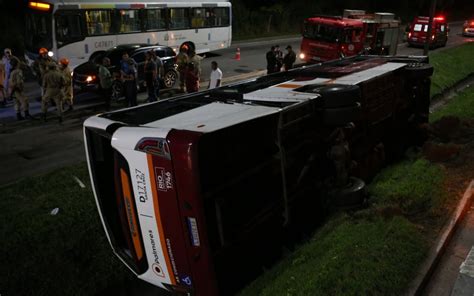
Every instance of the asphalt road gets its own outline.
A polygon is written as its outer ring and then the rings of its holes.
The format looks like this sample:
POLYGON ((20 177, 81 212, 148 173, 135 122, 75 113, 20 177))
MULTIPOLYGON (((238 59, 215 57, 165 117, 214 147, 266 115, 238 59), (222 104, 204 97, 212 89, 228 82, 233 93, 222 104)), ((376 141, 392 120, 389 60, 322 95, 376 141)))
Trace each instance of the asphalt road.
MULTIPOLYGON (((46 123, 38 121, 29 121, 21 124, 11 120, 14 115, 12 108, 0 109, 0 186, 13 182, 23 177, 36 175, 85 160, 82 133, 82 123, 87 117, 103 111, 101 106, 97 106, 94 96, 88 95, 77 96, 78 105, 75 111, 66 115, 65 122, 60 126, 54 119, 46 123)), ((236 42, 230 48, 209 54, 203 61, 203 81, 209 76, 211 61, 217 61, 224 74, 224 79, 250 77, 261 73, 266 67, 265 54, 272 45, 278 44, 283 48, 290 44, 299 53, 300 37, 280 38, 271 39, 264 39, 252 42, 240 43, 236 42), (241 52, 241 58, 240 62, 234 59, 237 46, 241 52)), ((474 42, 474 38, 467 38, 460 36, 461 25, 452 25, 447 48, 453 47, 466 42, 474 42)), ((39 89, 35 83, 30 83, 28 91, 32 113, 39 113, 39 103, 33 99, 39 95, 39 89)), ((145 285, 139 285, 140 293, 121 291, 120 295, 160 295, 156 289, 145 285)), ((411 48, 404 44, 399 44, 398 55, 422 55, 422 48, 411 48)), ((143 101, 145 95, 141 93, 139 100, 143 101)), ((445 50, 441 48, 436 51, 445 50)), ((203 83, 204 88, 207 83, 203 83)))

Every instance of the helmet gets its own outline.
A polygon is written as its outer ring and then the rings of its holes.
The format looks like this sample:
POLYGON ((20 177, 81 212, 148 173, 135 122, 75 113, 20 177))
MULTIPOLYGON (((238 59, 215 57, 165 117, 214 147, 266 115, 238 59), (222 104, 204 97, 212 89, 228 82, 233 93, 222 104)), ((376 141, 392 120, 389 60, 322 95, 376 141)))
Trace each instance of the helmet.
POLYGON ((188 45, 187 44, 183 44, 181 47, 181 48, 183 51, 187 51, 188 49, 188 45))
POLYGON ((47 54, 48 53, 48 49, 46 48, 40 48, 39 50, 39 54, 47 54))
POLYGON ((67 66, 69 64, 69 60, 66 58, 61 58, 59 62, 61 62, 59 63, 65 66, 67 66))

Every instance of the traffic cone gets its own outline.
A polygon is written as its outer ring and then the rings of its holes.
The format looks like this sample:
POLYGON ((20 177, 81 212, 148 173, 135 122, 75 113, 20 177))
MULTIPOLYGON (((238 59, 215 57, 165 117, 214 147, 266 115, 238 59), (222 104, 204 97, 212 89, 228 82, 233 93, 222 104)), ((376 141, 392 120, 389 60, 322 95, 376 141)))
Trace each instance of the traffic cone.
POLYGON ((236 50, 235 59, 238 61, 240 61, 241 57, 240 50, 240 48, 237 48, 236 50))

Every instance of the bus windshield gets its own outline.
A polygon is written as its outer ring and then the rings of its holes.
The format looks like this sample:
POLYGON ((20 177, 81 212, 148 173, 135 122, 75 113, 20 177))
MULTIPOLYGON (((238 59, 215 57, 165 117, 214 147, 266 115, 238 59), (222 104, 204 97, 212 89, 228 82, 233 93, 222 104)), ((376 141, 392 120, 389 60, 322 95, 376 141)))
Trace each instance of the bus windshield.
POLYGON ((305 23, 303 35, 306 38, 323 41, 336 43, 340 41, 343 34, 343 29, 336 27, 327 25, 315 23, 305 23))
POLYGON ((39 48, 43 47, 48 49, 52 49, 52 18, 51 14, 47 13, 31 13, 26 15, 26 28, 25 41, 26 49, 30 52, 37 53, 39 48))

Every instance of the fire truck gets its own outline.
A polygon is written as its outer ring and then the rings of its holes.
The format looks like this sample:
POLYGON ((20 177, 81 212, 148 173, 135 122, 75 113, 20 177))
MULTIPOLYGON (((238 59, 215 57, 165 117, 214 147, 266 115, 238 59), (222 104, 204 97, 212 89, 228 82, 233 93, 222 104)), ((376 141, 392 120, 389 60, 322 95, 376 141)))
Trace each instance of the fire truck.
MULTIPOLYGON (((429 17, 421 16, 417 16, 413 21, 410 27, 410 32, 408 33, 408 37, 407 41, 409 46, 423 46, 426 42, 428 31, 429 17)), ((447 22, 444 16, 438 16, 433 18, 431 38, 430 36, 429 41, 429 46, 432 47, 442 46, 446 46, 448 38, 449 27, 447 22)))
POLYGON ((396 55, 399 33, 400 21, 395 19, 395 15, 391 13, 377 13, 369 14, 362 10, 349 10, 345 9, 342 17, 338 16, 316 16, 305 20, 303 27, 303 37, 299 57, 302 61, 309 62, 319 62, 337 59, 344 57, 357 55, 362 53, 380 55, 396 55))
POLYGON ((97 207, 109 242, 115 254, 138 278, 180 295, 212 296, 233 294, 260 274, 263 266, 272 266, 282 255, 282 250, 311 232, 321 223, 329 206, 358 206, 365 198, 365 183, 387 162, 402 154, 407 147, 422 139, 416 127, 428 121, 430 97, 430 77, 433 71, 426 57, 355 56, 334 61, 307 66, 228 85, 218 88, 95 116, 84 121, 84 132, 87 160, 97 207))

